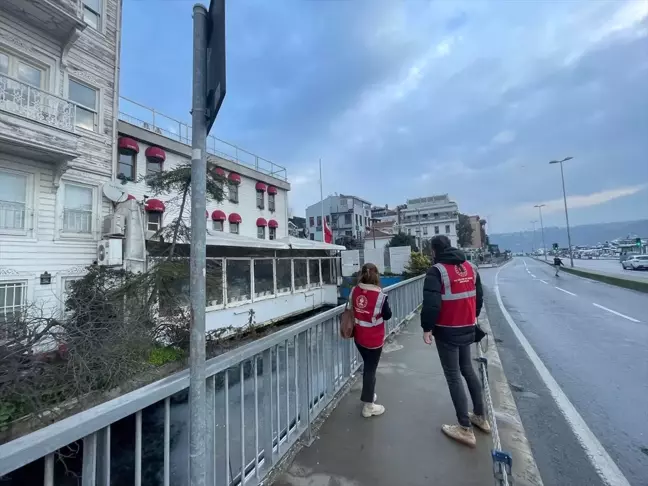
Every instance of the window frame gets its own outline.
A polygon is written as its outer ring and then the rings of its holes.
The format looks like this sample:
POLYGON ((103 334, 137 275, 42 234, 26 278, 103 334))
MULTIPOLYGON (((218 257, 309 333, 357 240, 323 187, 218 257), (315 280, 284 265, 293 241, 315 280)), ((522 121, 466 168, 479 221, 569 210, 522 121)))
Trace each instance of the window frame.
POLYGON ((123 174, 124 175, 123 180, 134 182, 137 178, 137 153, 121 153, 120 151, 118 159, 118 172, 117 179, 123 174), (124 174, 120 169, 122 164, 121 157, 130 157, 132 163, 131 168, 131 176, 124 174))
POLYGON ((163 214, 164 213, 151 211, 147 213, 146 223, 147 231, 152 231, 150 232, 157 233, 163 226, 163 214), (158 221, 151 222, 150 219, 151 215, 155 215, 157 217, 158 221), (151 224, 157 225, 157 229, 151 229, 151 224))
POLYGON ((440 233, 440 229, 438 225, 434 226, 434 233, 435 235, 439 235, 440 233))
POLYGON ((275 212, 276 210, 276 195, 274 194, 268 194, 268 208, 270 212, 275 212))
MULTIPOLYGON (((16 285, 19 285, 22 289, 20 306, 13 305, 10 307, 14 309, 18 308, 23 312, 26 307, 29 299, 30 283, 30 279, 18 276, 12 276, 9 278, 0 278, 0 286, 5 287, 5 294, 4 301, 0 303, 0 319, 6 315, 6 286, 13 285, 14 287, 14 296, 16 285)), ((11 337, 8 333, 7 335, 0 334, 0 343, 3 339, 7 339, 11 337)))
POLYGON ((99 213, 100 207, 97 201, 98 186, 89 184, 72 179, 61 179, 58 196, 59 201, 57 207, 58 215, 57 219, 58 223, 58 233, 62 239, 95 239, 95 235, 97 230, 97 217, 99 213), (69 186, 75 186, 90 190, 91 194, 92 207, 90 219, 90 231, 86 233, 66 231, 65 226, 65 202, 66 188, 69 186))
POLYGON ((315 218, 312 216, 310 216, 309 219, 309 225, 310 227, 314 227, 315 225, 315 218))
POLYGON ((67 99, 75 105, 75 128, 89 132, 99 134, 100 132, 100 120, 101 98, 101 88, 88 83, 72 76, 68 76, 67 85, 67 99), (70 83, 75 83, 95 91, 95 109, 74 101, 70 96, 70 83), (94 114, 93 129, 90 129, 83 127, 78 124, 78 119, 76 109, 79 108, 94 114))
POLYGON ((256 205, 258 209, 264 209, 265 207, 265 192, 257 189, 256 194, 256 205))
POLYGON ((12 50, 5 48, 5 46, 0 46, 0 53, 8 57, 8 73, 4 75, 14 80, 40 90, 47 92, 49 85, 50 77, 49 73, 50 69, 49 65, 34 59, 21 55, 21 53, 16 53, 12 50), (40 86, 35 86, 25 81, 19 79, 18 74, 18 63, 22 63, 41 72, 40 86))
MULTIPOLYGON (((0 167, 0 173, 5 173, 25 178, 25 197, 23 223, 23 229, 9 228, 0 228, 0 236, 26 236, 29 231, 33 231, 35 226, 34 215, 36 214, 34 204, 34 193, 35 176, 33 173, 16 170, 4 167, 0 167)), ((0 195, 0 199, 2 199, 2 195, 0 195)))
POLYGON ((257 238, 265 240, 265 235, 266 231, 265 230, 265 226, 258 226, 257 229, 257 238))
POLYGON ((448 225, 445 225, 445 234, 451 234, 451 231, 449 223, 448 225))
POLYGON ((99 32, 103 32, 104 24, 104 12, 105 4, 104 0, 99 0, 100 4, 100 11, 98 12, 94 10, 94 9, 87 5, 86 1, 82 1, 83 16, 83 20, 86 25, 91 28, 99 32), (94 26, 86 21, 85 14, 86 10, 90 11, 92 14, 96 15, 97 19, 97 24, 98 25, 94 26))
POLYGON ((277 236, 277 228, 271 227, 269 227, 269 240, 276 240, 277 236))
POLYGON ((229 225, 230 234, 240 234, 240 223, 234 223, 230 222, 229 225))
POLYGON ((224 221, 214 220, 212 222, 212 230, 214 231, 223 232, 224 230, 224 221), (217 226, 220 225, 220 227, 217 226))
POLYGON ((237 183, 230 181, 228 183, 228 198, 229 202, 236 204, 240 203, 239 202, 239 187, 238 183, 237 183))
POLYGON ((60 291, 61 311, 63 315, 67 315, 71 311, 66 311, 65 306, 66 301, 68 292, 67 293, 66 285, 70 282, 76 281, 82 279, 85 275, 62 275, 59 280, 60 284, 60 291))

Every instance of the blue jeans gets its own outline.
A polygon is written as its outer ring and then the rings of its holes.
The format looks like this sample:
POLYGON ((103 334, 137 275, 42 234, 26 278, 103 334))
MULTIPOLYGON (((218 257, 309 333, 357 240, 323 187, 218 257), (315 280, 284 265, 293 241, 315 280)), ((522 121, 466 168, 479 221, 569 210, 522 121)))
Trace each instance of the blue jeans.
POLYGON ((461 376, 466 380, 472 401, 475 415, 484 416, 484 410, 482 390, 482 384, 474 369, 472 362, 470 345, 457 346, 446 342, 435 340, 440 360, 449 389, 456 413, 459 424, 466 427, 472 426, 468 414, 468 407, 467 398, 461 376))

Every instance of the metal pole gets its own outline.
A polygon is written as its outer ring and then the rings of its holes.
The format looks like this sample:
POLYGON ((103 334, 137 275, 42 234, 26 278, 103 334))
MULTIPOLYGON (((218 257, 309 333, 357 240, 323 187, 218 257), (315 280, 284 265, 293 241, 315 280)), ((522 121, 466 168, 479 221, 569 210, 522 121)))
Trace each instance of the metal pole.
POLYGON ((560 161, 561 176, 564 201, 565 214, 566 218, 567 231, 568 239, 569 250, 570 260, 570 265, 573 269, 574 266, 571 240, 569 223, 566 196, 563 167, 563 161, 560 161))
POLYGON ((322 242, 325 242, 325 219, 324 208, 323 189, 322 170, 322 166, 321 157, 319 160, 319 165, 320 187, 321 210, 322 228, 322 242))
POLYGON ((422 235, 421 224, 420 213, 420 209, 417 209, 418 230, 417 233, 418 233, 419 245, 419 253, 421 254, 423 253, 422 246, 422 235))
POLYGON ((532 246, 532 253, 536 252, 535 251, 535 227, 536 221, 531 221, 531 222, 533 226, 532 246))
POLYGON ((547 249, 545 241, 544 230, 542 214, 542 208, 545 204, 541 205, 537 205, 536 207, 538 207, 539 211, 540 221, 542 234, 542 238, 544 257, 545 261, 547 261, 547 249))
POLYGON ((204 216, 206 209, 206 105, 208 12, 204 6, 197 4, 193 8, 194 33, 192 107, 192 157, 191 180, 191 231, 190 276, 191 323, 190 336, 190 386, 189 401, 190 409, 189 446, 189 483, 193 486, 206 486, 206 380, 205 359, 206 259, 206 220, 204 216))

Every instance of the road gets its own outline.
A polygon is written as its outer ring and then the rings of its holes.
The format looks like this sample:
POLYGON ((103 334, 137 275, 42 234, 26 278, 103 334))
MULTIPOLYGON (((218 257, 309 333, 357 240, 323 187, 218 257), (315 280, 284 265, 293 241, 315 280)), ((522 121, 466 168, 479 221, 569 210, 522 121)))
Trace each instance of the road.
POLYGON ((485 286, 486 306, 505 370, 545 485, 617 485, 648 486, 648 295, 562 273, 557 279, 548 265, 529 258, 517 258, 500 269, 483 270, 482 277, 485 286), (502 301, 497 299, 496 284, 502 301))
MULTIPOLYGON (((620 275, 648 280, 648 271, 642 271, 624 270, 621 264, 618 260, 575 259, 574 262, 575 267, 584 269, 585 270, 592 270, 604 272, 616 275, 620 275)), ((569 257, 563 260, 565 265, 569 266, 569 257)))

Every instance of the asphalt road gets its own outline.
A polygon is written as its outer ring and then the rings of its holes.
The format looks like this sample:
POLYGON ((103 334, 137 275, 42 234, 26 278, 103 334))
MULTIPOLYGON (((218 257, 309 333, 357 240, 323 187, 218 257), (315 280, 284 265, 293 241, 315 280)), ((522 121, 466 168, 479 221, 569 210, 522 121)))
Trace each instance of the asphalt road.
POLYGON ((481 272, 486 294, 486 306, 505 370, 545 485, 603 485, 607 482, 600 476, 614 476, 614 470, 620 472, 621 480, 613 484, 629 484, 633 486, 648 486, 648 295, 581 278, 563 273, 556 279, 551 268, 530 258, 517 258, 500 269, 486 269, 481 272), (495 285, 498 271, 499 290, 503 305, 517 327, 557 385, 548 384, 547 377, 531 359, 508 322, 496 298, 495 285), (597 441, 613 462, 612 467, 599 458, 594 460, 599 470, 599 474, 588 457, 596 448, 597 441), (565 419, 565 403, 556 398, 556 386, 583 420, 565 419))
MULTIPOLYGON (((641 271, 624 270, 621 264, 618 260, 575 259, 574 262, 575 267, 584 269, 585 270, 592 270, 604 272, 616 275, 620 275, 648 280, 648 271, 639 270, 641 271)), ((569 266, 569 258, 564 258, 563 263, 567 266, 569 266)))

